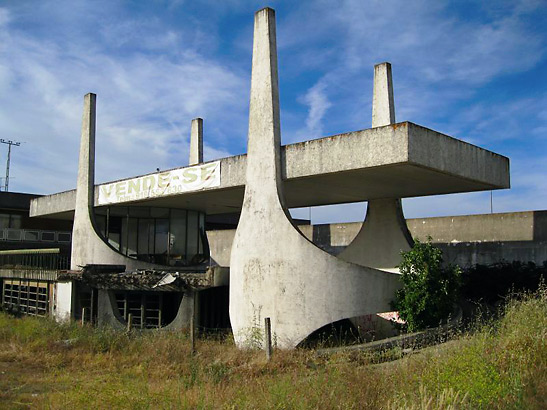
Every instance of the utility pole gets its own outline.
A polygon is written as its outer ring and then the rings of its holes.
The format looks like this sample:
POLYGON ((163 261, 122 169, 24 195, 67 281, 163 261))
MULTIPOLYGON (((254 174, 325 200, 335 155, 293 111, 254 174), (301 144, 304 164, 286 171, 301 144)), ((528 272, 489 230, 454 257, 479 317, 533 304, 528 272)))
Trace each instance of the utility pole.
POLYGON ((5 182, 4 191, 8 192, 9 180, 9 171, 10 165, 11 149, 12 145, 16 146, 20 146, 20 142, 16 142, 9 140, 7 141, 3 139, 0 139, 0 143, 3 143, 8 145, 8 152, 6 170, 5 182))

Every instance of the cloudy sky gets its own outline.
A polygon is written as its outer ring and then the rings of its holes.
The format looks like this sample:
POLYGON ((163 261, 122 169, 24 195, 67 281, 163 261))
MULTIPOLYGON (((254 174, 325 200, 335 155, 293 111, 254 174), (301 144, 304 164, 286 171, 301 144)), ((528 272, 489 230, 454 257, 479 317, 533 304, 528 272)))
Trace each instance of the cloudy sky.
MULTIPOLYGON (((411 0, 317 0, 313 1, 195 0, 0 0, 0 138, 23 142, 13 149, 9 190, 45 194, 75 188, 83 96, 88 92, 97 93, 97 183, 188 164, 190 119, 204 117, 205 156, 208 160, 245 152, 251 63, 253 13, 267 4, 276 9, 278 41, 282 132, 283 144, 370 127, 373 64, 389 60, 393 66, 397 121, 411 121, 510 157, 512 189, 493 192, 494 212, 547 209, 547 2, 543 0, 411 0)), ((490 192, 403 200, 406 217, 490 213, 490 192)), ((365 204, 353 204, 340 207, 312 208, 313 222, 362 220, 365 204)), ((0 168, 6 163, 7 145, 0 144, 0 168)), ((295 210, 295 216, 308 217, 309 209, 295 210)))

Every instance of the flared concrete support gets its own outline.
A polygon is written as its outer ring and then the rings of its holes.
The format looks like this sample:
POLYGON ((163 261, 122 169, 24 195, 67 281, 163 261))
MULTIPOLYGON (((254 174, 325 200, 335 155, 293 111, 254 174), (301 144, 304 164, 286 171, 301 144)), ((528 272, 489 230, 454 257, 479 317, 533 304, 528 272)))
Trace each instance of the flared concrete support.
MULTIPOLYGON (((349 262, 393 272, 399 272, 397 267, 401 259, 401 251, 408 251, 413 245, 412 237, 407 227, 403 214, 401 200, 396 198, 368 200, 367 212, 364 223, 359 233, 348 247, 340 253, 339 258, 349 262)), ((395 110, 391 64, 386 62, 375 65, 374 70, 373 100, 372 107, 372 128, 395 124, 395 110)))
POLYGON ((197 326, 199 317, 198 315, 197 308, 199 297, 198 299, 199 292, 191 289, 187 289, 184 293, 181 301, 179 307, 177 314, 174 320, 170 323, 165 326, 164 329, 170 330, 189 329, 192 318, 193 317, 197 326))
POLYGON ((117 306, 116 300, 113 292, 105 289, 98 289, 97 322, 98 326, 107 326, 115 329, 122 330, 126 329, 126 322, 119 312, 117 306))
POLYGON ((365 220, 359 232, 350 245, 337 256, 342 260, 391 272, 399 272, 397 267, 401 260, 401 251, 407 251, 411 248, 413 241, 402 212, 400 199, 380 199, 369 201, 365 220))
POLYGON ((189 164, 190 166, 199 164, 203 162, 203 119, 199 118, 192 119, 191 128, 190 148, 189 159, 189 164))
POLYGON ((96 106, 96 94, 88 93, 84 98, 84 107, 81 136, 77 185, 76 193, 75 208, 72 236, 71 263, 71 269, 76 270, 88 264, 102 264, 125 265, 128 270, 140 268, 152 268, 156 265, 135 260, 119 253, 108 245, 97 232, 95 227, 93 210, 94 198, 95 152, 96 106))
POLYGON ((265 317, 271 318, 273 339, 279 348, 293 348, 315 330, 337 320, 388 310, 390 301, 399 285, 399 276, 342 261, 317 248, 294 227, 283 203, 283 186, 281 176, 279 102, 274 10, 267 8, 256 13, 254 35, 245 197, 241 215, 232 246, 230 280, 230 317, 236 343, 239 347, 258 346, 263 333, 263 321, 265 317))

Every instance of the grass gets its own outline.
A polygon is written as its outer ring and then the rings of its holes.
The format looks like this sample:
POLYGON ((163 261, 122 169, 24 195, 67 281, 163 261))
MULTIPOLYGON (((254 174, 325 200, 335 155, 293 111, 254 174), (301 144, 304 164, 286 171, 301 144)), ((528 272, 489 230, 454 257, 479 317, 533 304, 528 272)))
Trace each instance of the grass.
POLYGON ((502 318, 492 323, 475 325, 474 330, 446 343, 388 363, 372 364, 378 360, 363 353, 339 353, 326 357, 318 357, 313 350, 277 351, 268 363, 263 352, 237 350, 231 340, 198 340, 196 355, 191 356, 188 337, 182 332, 157 332, 130 334, 72 324, 60 325, 45 319, 27 318, 17 319, 0 313, 0 408, 119 408, 146 409, 150 408, 301 409, 309 408, 378 409, 482 409, 538 409, 547 407, 547 290, 543 288, 537 292, 509 300, 502 318))

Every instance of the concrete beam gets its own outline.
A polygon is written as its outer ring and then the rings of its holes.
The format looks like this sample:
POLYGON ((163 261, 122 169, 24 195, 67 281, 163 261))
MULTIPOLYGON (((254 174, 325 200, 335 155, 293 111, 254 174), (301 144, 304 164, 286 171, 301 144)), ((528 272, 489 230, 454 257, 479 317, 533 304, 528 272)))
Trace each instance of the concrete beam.
MULTIPOLYGON (((365 201, 371 199, 409 197, 509 188, 509 162, 508 158, 437 132, 409 122, 404 122, 387 126, 346 133, 314 140, 287 145, 281 148, 282 173, 287 206, 298 207, 365 201)), ((247 158, 245 154, 221 159, 221 187, 139 201, 124 204, 192 209, 214 214, 235 212, 241 209, 243 199, 247 158)), ((72 219, 75 202, 75 190, 39 197, 32 200, 30 215, 72 219)))
POLYGON ((315 330, 325 325, 341 319, 388 310, 390 301, 399 285, 397 275, 355 265, 338 259, 319 249, 303 236, 293 224, 284 205, 280 137, 279 104, 274 10, 266 8, 255 14, 246 181, 245 193, 241 215, 232 246, 230 276, 230 317, 236 343, 240 347, 254 346, 258 336, 263 335, 263 318, 270 317, 274 338, 279 348, 293 348, 315 330))
POLYGON ((199 164, 203 162, 203 119, 199 118, 192 119, 191 128, 190 146, 189 161, 190 166, 199 164))

